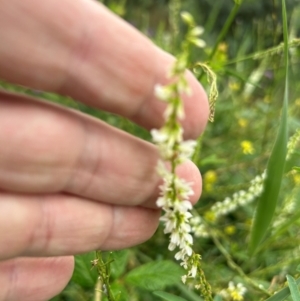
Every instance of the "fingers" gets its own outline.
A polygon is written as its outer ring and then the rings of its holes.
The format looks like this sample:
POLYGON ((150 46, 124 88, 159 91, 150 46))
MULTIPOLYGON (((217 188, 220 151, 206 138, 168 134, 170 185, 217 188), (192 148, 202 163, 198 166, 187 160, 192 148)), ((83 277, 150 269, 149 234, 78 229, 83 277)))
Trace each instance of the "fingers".
MULTIPOLYGON (((0 78, 39 89, 57 92, 69 95, 76 99, 98 108, 110 111, 128 117, 149 129, 160 127, 163 121, 162 116, 164 105, 154 97, 153 92, 154 85, 158 83, 162 84, 166 83, 166 74, 173 61, 172 57, 154 46, 149 40, 132 27, 108 11, 105 7, 94 1, 88 0, 48 0, 44 1, 34 0, 5 0, 0 7, 0 78)), ((186 118, 183 122, 187 137, 196 138, 203 129, 207 121, 208 111, 207 99, 202 88, 191 74, 186 73, 193 91, 192 97, 184 96, 186 113, 186 118)))
POLYGON ((11 301, 19 300, 26 301, 46 301, 58 294, 67 284, 73 272, 74 261, 72 257, 57 257, 53 258, 20 258, 9 260, 4 262, 0 262, 0 281, 1 285, 0 296, 0 300, 11 301), (30 274, 30 282, 28 278, 30 274))
POLYGON ((1 192, 0 197, 0 245, 6 248, 0 248, 0 260, 21 256, 59 256, 86 252, 94 249, 109 250, 126 248, 143 242, 151 237, 157 228, 160 214, 159 210, 150 209, 139 207, 129 207, 109 205, 80 198, 69 195, 58 194, 54 195, 23 195, 1 192))
MULTIPOLYGON (((0 189, 8 191, 36 193, 47 193, 64 192, 107 203, 127 205, 141 205, 146 202, 154 204, 157 194, 157 187, 159 180, 156 171, 158 156, 156 148, 151 144, 129 135, 100 121, 71 110, 25 97, 0 93, 0 189)), ((201 190, 201 180, 199 172, 191 162, 181 168, 180 175, 190 182, 194 182, 195 195, 191 201, 194 202, 199 198, 201 190)))

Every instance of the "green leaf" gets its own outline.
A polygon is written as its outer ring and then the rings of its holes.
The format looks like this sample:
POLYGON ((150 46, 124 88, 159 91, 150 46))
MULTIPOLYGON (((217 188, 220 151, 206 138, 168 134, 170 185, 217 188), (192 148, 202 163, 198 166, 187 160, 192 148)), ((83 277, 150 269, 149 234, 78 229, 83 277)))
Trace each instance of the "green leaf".
POLYGON ((288 283, 292 298, 293 298, 293 301, 300 301, 300 294, 296 281, 292 276, 288 275, 286 275, 288 283))
POLYGON ((274 215, 280 190, 285 165, 287 150, 288 128, 287 124, 288 94, 288 37, 287 20, 285 2, 286 1, 282 0, 283 21, 284 37, 284 52, 285 74, 285 88, 282 112, 281 119, 278 132, 274 146, 268 162, 266 179, 264 183, 264 189, 257 206, 250 238, 249 250, 252 255, 256 251, 257 247, 264 237, 274 215))
MULTIPOLYGON (((122 283, 115 282, 110 285, 110 287, 111 291, 114 297, 114 300, 117 301, 127 301, 131 299, 127 290, 124 285, 120 284, 122 283)), ((101 301, 108 301, 108 299, 107 295, 103 294, 101 301)))
POLYGON ((147 290, 159 290, 164 289, 165 286, 170 285, 176 284, 180 279, 180 278, 184 273, 183 269, 175 263, 171 261, 157 261, 148 263, 138 267, 129 272, 126 277, 125 281, 131 284, 147 290))
POLYGON ((111 276, 115 279, 119 278, 125 271, 129 257, 129 250, 123 250, 119 251, 114 251, 112 254, 113 261, 110 265, 111 272, 111 276))
POLYGON ((155 291, 157 292, 153 292, 153 294, 165 300, 170 301, 187 301, 187 300, 177 296, 161 291, 155 291))
POLYGON ((94 251, 86 254, 80 255, 75 256, 75 267, 72 278, 72 281, 85 288, 91 288, 95 286, 97 279, 97 274, 96 270, 92 270, 91 267, 91 260, 95 259, 94 251))
POLYGON ((299 173, 300 171, 300 167, 296 166, 294 166, 293 169, 294 170, 298 171, 299 173))
MULTIPOLYGON (((282 301, 286 299, 290 295, 290 291, 289 287, 285 287, 285 288, 279 291, 274 295, 264 301, 282 301)), ((300 284, 300 279, 297 279, 296 282, 298 284, 300 284)))
POLYGON ((192 290, 187 286, 181 282, 179 282, 176 284, 176 288, 179 289, 180 293, 190 301, 203 301, 203 300, 199 295, 199 291, 197 294, 195 290, 192 290))

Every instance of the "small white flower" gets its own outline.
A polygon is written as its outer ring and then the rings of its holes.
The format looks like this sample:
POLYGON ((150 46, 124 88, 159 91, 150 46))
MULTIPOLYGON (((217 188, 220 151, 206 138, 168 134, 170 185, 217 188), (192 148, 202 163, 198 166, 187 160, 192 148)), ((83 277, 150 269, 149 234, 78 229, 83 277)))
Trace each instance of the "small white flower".
POLYGON ((170 206, 172 202, 171 200, 165 197, 159 197, 156 202, 156 204, 159 208, 167 206, 170 206))
POLYGON ((163 101, 168 101, 172 98, 174 93, 173 92, 168 86, 163 86, 159 84, 156 84, 154 88, 154 93, 157 98, 163 101))
MULTIPOLYGON (((190 196, 194 195, 194 192, 192 188, 190 187, 194 184, 189 182, 188 182, 183 179, 176 177, 175 180, 175 184, 176 190, 179 196, 184 200, 188 200, 190 196)), ((192 207, 191 204, 188 208, 189 210, 193 208, 192 207)))
POLYGON ((188 276, 192 278, 195 278, 197 274, 197 266, 195 265, 193 265, 191 269, 188 273, 188 276))
POLYGON ((184 261, 186 257, 187 253, 185 250, 186 249, 181 249, 180 251, 175 254, 175 259, 178 260, 184 261))
POLYGON ((175 244, 171 242, 170 241, 168 248, 171 252, 172 251, 177 247, 177 244, 175 244))
POLYGON ((180 263, 180 264, 183 268, 187 270, 188 268, 188 264, 187 260, 185 260, 180 263))
POLYGON ((189 212, 184 213, 187 214, 188 214, 186 219, 183 220, 181 224, 181 227, 182 231, 187 232, 191 232, 191 227, 189 223, 188 224, 188 219, 193 215, 189 212))
POLYGON ((179 147, 180 155, 180 163, 182 163, 188 159, 190 159, 192 156, 195 150, 196 144, 197 146, 197 141, 193 140, 186 140, 181 143, 179 147))
POLYGON ((165 132, 161 130, 154 129, 153 128, 150 132, 152 136, 152 139, 154 143, 162 143, 168 140, 168 134, 165 132))
POLYGON ((170 242, 176 246, 180 245, 181 240, 180 237, 179 233, 175 231, 171 234, 170 238, 170 242))
POLYGON ((173 177, 172 173, 168 170, 166 166, 162 160, 158 160, 157 167, 156 166, 157 173, 161 176, 164 181, 165 182, 171 183, 170 182, 173 177))
POLYGON ((193 251, 191 247, 190 246, 187 246, 185 247, 186 253, 189 257, 192 255, 193 251))
POLYGON ((193 243, 193 238, 191 234, 187 233, 186 232, 183 236, 184 240, 190 245, 194 244, 193 243))
POLYGON ((191 35, 195 36, 199 36, 199 35, 203 34, 204 30, 204 28, 200 26, 198 26, 194 27, 191 31, 191 35))
MULTIPOLYGON (((184 201, 178 200, 174 205, 175 210, 179 212, 187 212, 192 209, 192 204, 188 201, 184 201)), ((188 216, 183 217, 185 218, 188 216)), ((188 215, 190 214, 189 212, 188 215)))
POLYGON ((195 39, 191 39, 191 42, 196 46, 200 48, 204 48, 206 46, 206 42, 204 40, 197 38, 195 39))

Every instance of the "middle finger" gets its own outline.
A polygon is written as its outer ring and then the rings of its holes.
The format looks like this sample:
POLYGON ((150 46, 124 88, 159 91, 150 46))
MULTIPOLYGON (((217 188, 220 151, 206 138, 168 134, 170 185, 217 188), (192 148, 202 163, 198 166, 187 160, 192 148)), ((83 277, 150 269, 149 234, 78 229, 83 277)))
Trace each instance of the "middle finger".
MULTIPOLYGON (((8 191, 34 193, 46 193, 67 192, 86 198, 113 204, 132 205, 139 205, 154 199, 157 185, 159 180, 155 170, 158 154, 156 148, 151 144, 112 127, 98 120, 71 110, 23 96, 0 93, 0 188, 8 191)), ((201 181, 198 169, 192 163, 186 163, 181 176, 194 183, 195 194, 191 201, 195 201, 199 198, 201 187, 201 181)))

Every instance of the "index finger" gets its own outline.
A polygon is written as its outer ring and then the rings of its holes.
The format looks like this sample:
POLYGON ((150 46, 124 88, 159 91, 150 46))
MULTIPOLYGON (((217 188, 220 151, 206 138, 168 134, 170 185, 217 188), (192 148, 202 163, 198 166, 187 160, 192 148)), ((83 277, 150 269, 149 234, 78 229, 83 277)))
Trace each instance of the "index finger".
MULTIPOLYGON (((160 127, 163 121, 162 114, 164 106, 153 94, 154 85, 158 83, 163 84, 167 82, 166 74, 172 63, 174 58, 156 47, 152 42, 127 23, 114 15, 102 5, 90 0, 5 0, 0 7, 0 78, 37 89, 51 91, 68 95, 80 101, 92 106, 125 116, 147 128, 155 128, 160 127)), ((193 92, 191 97, 184 95, 186 117, 183 123, 187 136, 194 138, 201 133, 207 121, 208 111, 207 99, 201 86, 191 73, 186 72, 193 92)))

